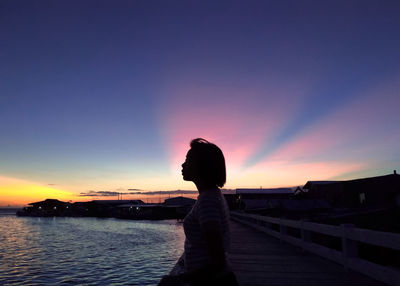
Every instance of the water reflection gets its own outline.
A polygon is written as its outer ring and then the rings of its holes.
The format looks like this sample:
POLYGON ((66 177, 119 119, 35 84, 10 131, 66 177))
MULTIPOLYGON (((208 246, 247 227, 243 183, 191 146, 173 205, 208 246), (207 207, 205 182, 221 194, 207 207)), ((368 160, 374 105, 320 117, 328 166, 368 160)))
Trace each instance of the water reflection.
POLYGON ((65 283, 70 284, 105 284, 118 283, 122 285, 153 285, 157 283, 160 277, 169 271, 182 253, 184 238, 182 226, 174 221, 134 221, 111 219, 81 218, 37 218, 6 216, 0 216, 0 238, 1 242, 0 247, 0 284, 8 283, 18 285, 34 284, 36 285, 65 283))

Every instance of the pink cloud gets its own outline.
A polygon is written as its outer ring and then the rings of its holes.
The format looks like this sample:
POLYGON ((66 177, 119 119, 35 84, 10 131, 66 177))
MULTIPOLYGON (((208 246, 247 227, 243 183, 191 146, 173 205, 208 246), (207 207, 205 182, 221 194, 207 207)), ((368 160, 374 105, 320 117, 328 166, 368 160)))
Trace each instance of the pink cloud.
POLYGON ((279 182, 288 184, 315 179, 321 180, 336 177, 347 177, 350 173, 368 170, 377 170, 382 168, 382 160, 386 160, 390 154, 395 154, 400 137, 400 133, 396 131, 400 123, 400 118, 398 114, 400 83, 400 77, 396 77, 382 83, 378 86, 360 92, 355 101, 310 126, 291 141, 283 145, 270 156, 249 170, 248 175, 241 180, 251 182, 250 178, 261 183, 268 183, 279 182), (269 178, 268 174, 273 174, 269 178))
POLYGON ((288 100, 289 96, 304 93, 304 89, 294 85, 291 90, 286 86, 282 88, 237 88, 209 86, 201 87, 188 84, 184 86, 177 85, 168 88, 169 102, 163 106, 162 112, 163 116, 162 123, 163 137, 166 138, 170 156, 171 168, 175 171, 184 160, 191 139, 202 137, 220 146, 226 157, 228 173, 233 174, 240 171, 247 159, 256 153, 264 143, 274 136, 282 125, 288 124, 292 115, 300 104, 301 95, 290 101, 288 100))
POLYGON ((368 90, 361 91, 356 100, 333 113, 314 124, 310 126, 289 143, 283 145, 266 160, 311 160, 320 156, 325 156, 332 152, 341 156, 348 157, 355 155, 359 156, 363 154, 368 158, 372 150, 377 151, 382 150, 384 147, 389 148, 396 141, 400 140, 400 133, 396 131, 400 123, 400 117, 398 113, 398 106, 400 106, 400 99, 399 95, 400 87, 400 77, 396 77, 368 90))

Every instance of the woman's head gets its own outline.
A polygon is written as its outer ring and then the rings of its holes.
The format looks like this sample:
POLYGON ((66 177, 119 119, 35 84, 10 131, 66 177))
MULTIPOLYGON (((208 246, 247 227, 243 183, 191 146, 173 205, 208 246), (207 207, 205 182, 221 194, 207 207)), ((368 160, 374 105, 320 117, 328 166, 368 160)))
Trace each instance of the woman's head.
POLYGON ((198 138, 191 141, 190 146, 192 148, 188 151, 185 162, 182 165, 182 174, 184 180, 204 183, 210 186, 215 186, 222 187, 226 181, 226 169, 224 156, 220 148, 204 139, 198 138))

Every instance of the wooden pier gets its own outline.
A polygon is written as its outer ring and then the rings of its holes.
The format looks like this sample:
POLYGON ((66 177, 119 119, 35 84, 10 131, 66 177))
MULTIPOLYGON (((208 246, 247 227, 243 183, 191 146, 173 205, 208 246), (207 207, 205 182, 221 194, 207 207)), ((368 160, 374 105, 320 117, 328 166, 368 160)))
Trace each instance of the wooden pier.
POLYGON ((239 285, 244 286, 256 286, 260 285, 273 286, 351 286, 357 285, 366 286, 380 286, 387 285, 368 277, 350 270, 346 270, 343 266, 304 251, 300 248, 289 244, 262 232, 232 220, 231 225, 232 236, 231 249, 229 255, 230 261, 238 279, 239 285))

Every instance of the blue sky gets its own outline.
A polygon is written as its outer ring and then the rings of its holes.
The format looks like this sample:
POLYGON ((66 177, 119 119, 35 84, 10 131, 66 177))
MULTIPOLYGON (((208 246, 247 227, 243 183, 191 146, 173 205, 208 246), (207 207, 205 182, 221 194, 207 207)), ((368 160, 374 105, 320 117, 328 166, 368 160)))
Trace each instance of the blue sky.
POLYGON ((226 154, 228 169, 228 187, 284 186, 304 183, 309 179, 345 178, 385 174, 399 167, 398 134, 399 116, 400 40, 398 36, 400 4, 396 1, 1 1, 0 6, 0 133, 0 185, 7 186, 11 180, 41 186, 53 184, 63 190, 77 193, 92 190, 112 190, 134 188, 149 190, 193 189, 192 184, 181 181, 179 165, 184 158, 190 139, 204 137, 217 143, 226 154), (285 169, 300 175, 288 174, 285 169))

